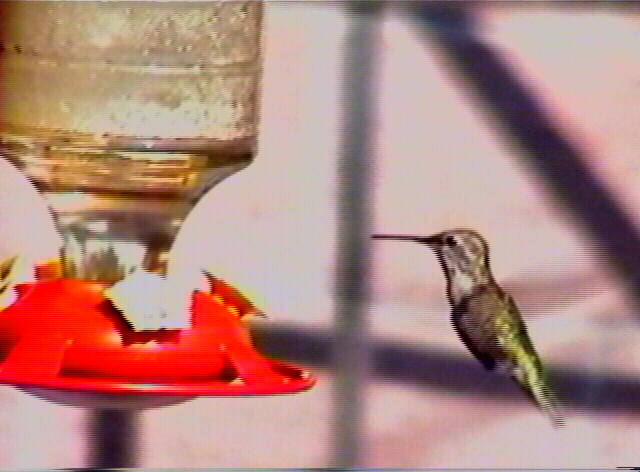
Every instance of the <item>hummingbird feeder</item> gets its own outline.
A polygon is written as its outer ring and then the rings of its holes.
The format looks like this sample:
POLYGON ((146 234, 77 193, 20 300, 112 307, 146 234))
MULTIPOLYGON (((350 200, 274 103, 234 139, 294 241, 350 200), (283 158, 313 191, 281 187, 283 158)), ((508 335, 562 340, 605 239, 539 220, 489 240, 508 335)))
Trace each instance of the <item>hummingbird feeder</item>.
POLYGON ((260 42, 262 3, 257 1, 165 2, 47 2, 9 1, 0 4, 0 154, 18 168, 45 197, 63 241, 60 260, 37 266, 35 280, 7 285, 3 289, 15 291, 15 300, 0 312, 0 380, 55 402, 98 408, 143 408, 179 402, 201 395, 238 396, 292 393, 311 388, 315 379, 299 368, 263 357, 253 346, 245 321, 256 309, 238 291, 215 276, 208 276, 208 288, 185 291, 182 318, 167 324, 152 303, 164 293, 134 284, 132 273, 160 279, 170 278, 169 249, 186 215, 213 185, 248 165, 254 157, 257 132, 257 104, 260 74, 260 42), (150 310, 151 324, 135 325, 137 306, 150 310), (122 283, 129 283, 129 291, 118 300, 112 294, 122 283))
POLYGON ((221 280, 211 278, 211 291, 193 291, 191 303, 191 328, 179 330, 134 331, 103 293, 103 283, 62 278, 52 279, 42 278, 34 283, 16 285, 17 300, 0 313, 0 381, 31 389, 37 395, 64 403, 82 402, 83 406, 114 405, 120 393, 124 405, 143 407, 175 402, 201 395, 232 396, 291 393, 312 387, 313 379, 301 369, 262 357, 253 347, 242 318, 251 314, 246 307, 251 307, 241 295, 229 296, 229 290, 219 291, 216 287, 227 287, 221 280), (50 389, 96 393, 98 397, 59 394, 50 389), (151 397, 132 401, 132 395, 151 397))

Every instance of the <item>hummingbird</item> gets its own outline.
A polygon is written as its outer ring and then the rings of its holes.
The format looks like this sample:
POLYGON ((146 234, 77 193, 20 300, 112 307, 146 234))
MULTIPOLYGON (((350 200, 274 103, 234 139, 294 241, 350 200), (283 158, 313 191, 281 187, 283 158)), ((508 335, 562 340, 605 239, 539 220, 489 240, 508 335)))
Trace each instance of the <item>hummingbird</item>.
POLYGON ((509 374, 539 408, 548 415, 554 426, 558 427, 564 424, 555 395, 543 365, 533 345, 522 317, 512 297, 497 284, 491 271, 489 260, 489 247, 483 237, 475 231, 467 229, 454 229, 427 236, 375 234, 372 238, 418 242, 433 249, 445 273, 447 297, 452 309, 451 318, 453 326, 459 337, 471 353, 486 369, 509 374))

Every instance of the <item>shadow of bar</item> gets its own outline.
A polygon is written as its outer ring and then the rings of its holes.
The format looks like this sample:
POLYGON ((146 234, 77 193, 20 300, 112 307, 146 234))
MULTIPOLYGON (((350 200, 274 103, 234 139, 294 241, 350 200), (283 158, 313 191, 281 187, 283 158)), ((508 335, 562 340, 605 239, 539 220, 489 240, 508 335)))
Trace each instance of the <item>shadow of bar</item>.
MULTIPOLYGON (((453 354, 448 351, 430 346, 418 346, 375 339, 372 343, 372 379, 388 381, 419 387, 441 389, 461 394, 500 398, 508 401, 527 402, 526 398, 510 379, 487 371, 473 357, 453 354)), ((548 365, 549 372, 563 404, 568 408, 596 411, 617 411, 640 415, 640 381, 629 376, 617 375, 589 369, 555 365, 548 365)), ((254 329, 256 341, 265 353, 271 357, 298 362, 311 366, 330 368, 331 354, 335 342, 327 331, 302 329, 283 326, 269 326, 254 329)))

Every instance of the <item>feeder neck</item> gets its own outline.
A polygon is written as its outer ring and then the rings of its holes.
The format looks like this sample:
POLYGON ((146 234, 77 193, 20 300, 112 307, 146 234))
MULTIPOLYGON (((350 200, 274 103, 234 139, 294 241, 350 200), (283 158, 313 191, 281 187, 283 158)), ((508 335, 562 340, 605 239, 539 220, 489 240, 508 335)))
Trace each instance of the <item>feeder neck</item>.
POLYGON ((0 146, 4 156, 10 159, 36 186, 48 202, 63 241, 61 258, 65 277, 110 283, 120 280, 137 268, 163 274, 166 269, 168 253, 184 220, 201 196, 220 181, 248 165, 252 159, 253 139, 222 146, 218 143, 210 143, 209 149, 195 152, 149 151, 127 151, 111 149, 84 149, 76 147, 0 146))

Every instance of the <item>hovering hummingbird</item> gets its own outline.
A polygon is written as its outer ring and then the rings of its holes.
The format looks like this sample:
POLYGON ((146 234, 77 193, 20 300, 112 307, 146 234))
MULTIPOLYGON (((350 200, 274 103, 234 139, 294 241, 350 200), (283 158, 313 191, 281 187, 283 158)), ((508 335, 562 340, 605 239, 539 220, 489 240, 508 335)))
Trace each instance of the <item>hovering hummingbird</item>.
POLYGON ((477 232, 465 229, 453 229, 427 237, 404 235, 372 235, 376 239, 385 239, 411 241, 426 245, 433 249, 445 273, 447 284, 447 294, 452 310, 452 323, 461 340, 487 370, 506 371, 528 395, 550 418, 555 427, 563 425, 563 418, 559 412, 556 400, 542 363, 534 348, 520 313, 512 297, 496 283, 490 269, 488 244, 477 232))

